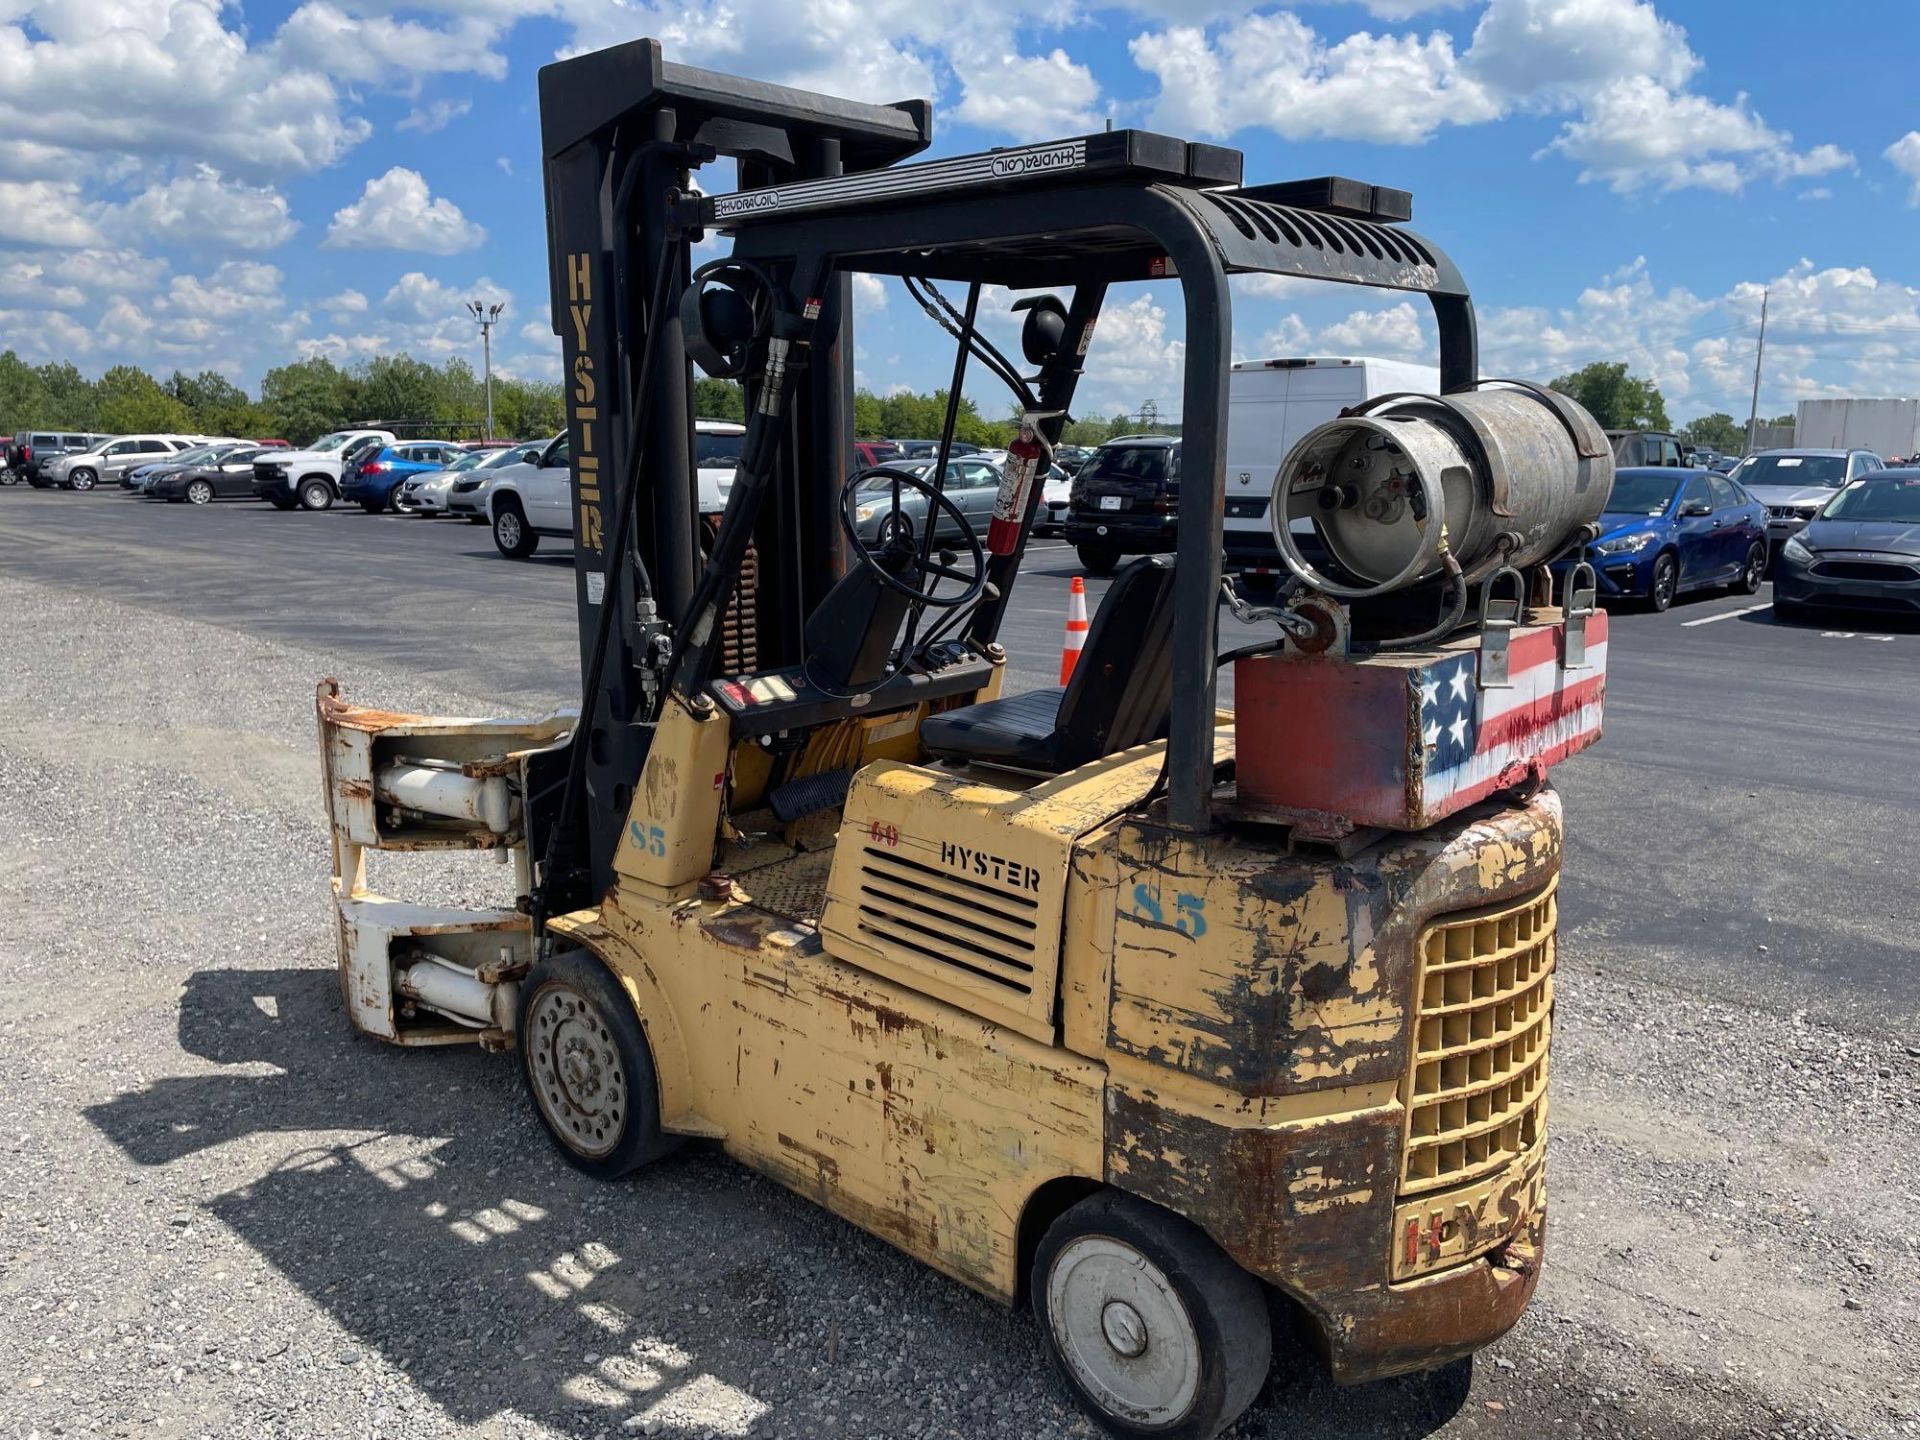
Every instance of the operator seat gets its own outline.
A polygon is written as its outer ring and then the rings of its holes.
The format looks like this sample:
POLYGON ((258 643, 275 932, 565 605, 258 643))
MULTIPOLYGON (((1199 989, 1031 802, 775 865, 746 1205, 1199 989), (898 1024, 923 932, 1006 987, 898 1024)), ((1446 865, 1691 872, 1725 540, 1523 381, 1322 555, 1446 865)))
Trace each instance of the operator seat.
POLYGON ((1069 684, 949 710, 929 716, 921 726, 922 743, 937 757, 1057 774, 1164 735, 1172 705, 1173 556, 1152 556, 1132 563, 1117 576, 1102 601, 1069 684))

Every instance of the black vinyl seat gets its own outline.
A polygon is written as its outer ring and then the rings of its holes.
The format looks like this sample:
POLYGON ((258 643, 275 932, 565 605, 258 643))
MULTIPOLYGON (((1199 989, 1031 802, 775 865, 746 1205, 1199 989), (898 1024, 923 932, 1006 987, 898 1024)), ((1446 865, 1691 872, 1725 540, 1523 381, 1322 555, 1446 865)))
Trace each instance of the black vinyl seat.
POLYGON ((1151 556, 1130 564, 1114 579, 1093 621, 1070 683, 930 715, 921 726, 921 741, 937 756, 1055 774, 1165 735, 1171 705, 1173 592, 1173 556, 1151 556))

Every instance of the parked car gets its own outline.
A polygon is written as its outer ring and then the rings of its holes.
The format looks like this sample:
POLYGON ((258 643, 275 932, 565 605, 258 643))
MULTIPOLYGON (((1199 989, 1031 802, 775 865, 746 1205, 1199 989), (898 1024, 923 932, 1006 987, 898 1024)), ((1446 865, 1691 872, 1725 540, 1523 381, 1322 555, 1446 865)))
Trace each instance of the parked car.
MULTIPOLYGON (((1681 593, 1720 586, 1747 595, 1758 590, 1767 565, 1765 508, 1733 480, 1707 471, 1661 467, 1636 467, 1617 470, 1598 538, 1589 546, 1587 558, 1595 570, 1602 599, 1639 599, 1656 611, 1665 611, 1681 593)), ((1555 568, 1563 580, 1572 562, 1567 561, 1555 568)))
POLYGON ((122 472, 118 483, 121 489, 137 494, 145 493, 159 476, 211 459, 218 454, 246 443, 238 440, 222 439, 191 447, 150 462, 130 467, 122 472))
POLYGON ((350 429, 325 435, 304 450, 263 453, 255 458, 252 493, 280 509, 289 510, 296 506, 313 511, 328 509, 339 496, 342 477, 347 468, 373 449, 395 444, 398 437, 384 430, 350 429))
POLYGON ((165 434, 123 436, 105 441, 83 451, 63 455, 41 468, 41 474, 54 485, 79 491, 90 491, 105 480, 117 482, 124 470, 171 456, 205 442, 205 438, 165 434))
POLYGON ((90 450, 116 437, 92 433, 32 430, 15 433, 9 447, 12 469, 33 488, 48 488, 54 483, 45 473, 46 468, 56 459, 90 450))
POLYGON ((1057 461, 1050 468, 1044 482, 1040 509, 1036 512, 1033 530, 1035 536, 1056 536, 1063 533, 1072 495, 1073 475, 1057 461))
POLYGON ((1741 462, 1739 457, 1722 455, 1715 458, 1710 464, 1708 468, 1717 473, 1730 474, 1741 462))
POLYGON ((1055 463, 1071 477, 1094 453, 1092 448, 1075 445, 1062 445, 1055 447, 1054 456, 1055 463))
POLYGON ((397 508, 396 493, 405 479, 443 469, 465 450, 455 442, 438 440, 408 440, 385 446, 376 451, 369 448, 343 475, 339 490, 341 500, 357 503, 370 514, 397 508))
POLYGON ((1095 575, 1112 574, 1123 555, 1167 553, 1174 549, 1179 489, 1180 445, 1176 438, 1163 435, 1124 436, 1103 444, 1074 478, 1064 529, 1065 538, 1075 546, 1082 566, 1095 575))
POLYGON ((572 537, 572 509, 569 436, 563 431, 520 462, 503 467, 486 481, 486 517, 492 528, 495 546, 504 557, 520 559, 533 554, 542 535, 572 537))
POLYGON ((1776 553, 1788 538, 1806 525, 1832 497, 1833 493, 1864 474, 1883 468, 1878 456, 1866 450, 1820 449, 1779 449, 1762 451, 1745 459, 1730 474, 1767 507, 1769 543, 1776 553))
POLYGON ((203 505, 217 498, 238 498, 252 495, 254 461, 266 451, 258 445, 244 443, 214 448, 203 458, 195 462, 161 469, 148 484, 145 493, 148 498, 203 505))
MULTIPOLYGON (((444 513, 466 519, 475 524, 489 524, 486 503, 486 494, 498 471, 525 462, 542 451, 549 442, 523 442, 511 448, 484 455, 475 466, 452 475, 446 493, 444 513)), ((434 477, 420 477, 424 483, 434 477)))
POLYGON ((394 492, 394 507, 402 513, 435 516, 447 514, 447 501, 452 484, 459 476, 475 469, 488 459, 508 453, 505 449, 466 448, 451 457, 441 468, 424 471, 404 477, 394 492))
POLYGON ((896 460, 906 458, 900 444, 890 440, 881 439, 877 440, 857 440, 854 445, 854 465, 856 469, 866 468, 896 460))
POLYGON ((1920 613, 1920 467, 1871 471, 1832 496, 1808 525, 1783 543, 1775 568, 1773 610, 1779 618, 1792 618, 1815 608, 1920 613))
MULTIPOLYGON (((898 449, 902 458, 913 460, 933 460, 938 458, 939 440, 898 440, 892 442, 898 449)), ((980 453, 981 447, 970 443, 956 440, 949 446, 949 458, 980 453)))
MULTIPOLYGON (((893 513, 892 484, 886 472, 896 470, 931 481, 935 461, 891 461, 861 481, 853 511, 856 533, 864 544, 877 546, 897 538, 916 539, 925 525, 928 501, 921 492, 902 486, 898 517, 893 513)), ((948 461, 943 491, 984 541, 1002 478, 1000 467, 975 455, 948 461)), ((935 532, 936 540, 958 536, 959 528, 944 511, 935 532)))
POLYGON ((1607 430, 1606 434, 1612 446, 1617 468, 1648 467, 1683 467, 1687 464, 1683 443, 1677 435, 1667 432, 1624 430, 1607 430))

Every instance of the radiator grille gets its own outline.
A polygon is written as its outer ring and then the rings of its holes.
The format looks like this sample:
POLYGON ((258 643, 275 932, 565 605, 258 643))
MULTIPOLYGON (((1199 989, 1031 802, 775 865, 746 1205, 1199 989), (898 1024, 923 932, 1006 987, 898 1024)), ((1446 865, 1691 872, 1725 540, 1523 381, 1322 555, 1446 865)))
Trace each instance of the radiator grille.
POLYGON ((870 845, 864 850, 861 882, 856 903, 858 930, 876 943, 902 950, 922 961, 931 962, 1022 997, 1032 994, 1038 937, 1037 900, 1002 887, 980 883, 870 845))
POLYGON ((1553 885, 1519 902, 1435 920, 1419 937, 1419 1010, 1404 1097, 1408 1126, 1401 1194, 1425 1193, 1484 1177, 1531 1151, 1543 1138, 1555 957, 1556 901, 1553 885))
POLYGON ((1920 578, 1920 572, 1906 565, 1884 562, 1831 560, 1817 563, 1811 567, 1811 573, 1819 577, 1895 583, 1908 583, 1920 578))

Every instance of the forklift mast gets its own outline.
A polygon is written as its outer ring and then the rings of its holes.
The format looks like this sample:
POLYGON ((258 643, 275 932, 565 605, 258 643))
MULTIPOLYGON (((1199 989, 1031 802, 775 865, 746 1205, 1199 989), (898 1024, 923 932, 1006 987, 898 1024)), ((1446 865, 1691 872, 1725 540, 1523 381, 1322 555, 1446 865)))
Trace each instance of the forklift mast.
MULTIPOLYGON (((883 106, 843 101, 665 62, 658 41, 644 39, 544 68, 540 82, 553 329, 562 342, 572 490, 576 593, 582 672, 599 677, 595 693, 583 695, 578 734, 585 799, 560 843, 579 875, 574 898, 600 893, 611 879, 613 851, 650 741, 654 705, 646 689, 650 651, 686 610, 702 568, 689 363, 680 332, 677 301, 689 278, 691 236, 674 224, 669 192, 689 193, 693 169, 719 156, 734 160, 741 191, 878 169, 923 150, 931 140, 931 105, 921 100, 883 106), (649 348, 656 356, 644 433, 636 433, 638 376, 649 348), (611 534, 620 487, 637 479, 637 503, 626 536, 611 534), (671 304, 649 315, 650 284, 664 264, 671 304), (617 607, 596 665, 604 605, 617 607), (608 564, 623 544, 625 564, 608 564)), ((766 607, 782 628, 759 636, 760 656, 780 664, 797 655, 800 619, 822 598, 833 574, 811 560, 839 552, 833 487, 798 484, 801 474, 838 477, 852 448, 852 343, 846 277, 838 276, 815 330, 812 364, 801 377, 772 493, 779 521, 764 530, 785 542, 758 555, 762 584, 785 602, 766 607)))

